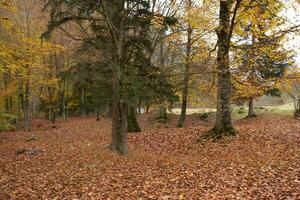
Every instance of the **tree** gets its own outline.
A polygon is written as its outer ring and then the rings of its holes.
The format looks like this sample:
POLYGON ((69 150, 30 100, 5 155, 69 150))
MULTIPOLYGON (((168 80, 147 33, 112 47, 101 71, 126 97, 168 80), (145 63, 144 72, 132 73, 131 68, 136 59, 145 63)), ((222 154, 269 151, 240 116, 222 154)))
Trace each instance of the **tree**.
POLYGON ((230 42, 232 35, 235 23, 235 19, 242 0, 238 0, 236 1, 233 13, 231 18, 231 10, 233 3, 231 0, 220 0, 219 25, 218 29, 216 30, 218 38, 217 45, 218 49, 217 56, 217 93, 217 107, 216 120, 214 128, 208 134, 209 137, 220 138, 224 135, 235 135, 236 133, 233 127, 231 116, 231 110, 230 106, 231 102, 230 98, 231 92, 231 76, 229 58, 230 42))
POLYGON ((283 8, 283 6, 280 2, 271 0, 267 2, 262 2, 250 8, 247 8, 238 18, 239 23, 235 29, 238 45, 247 45, 247 49, 239 49, 238 46, 234 49, 235 59, 238 63, 237 66, 232 68, 233 74, 234 96, 239 99, 247 99, 249 102, 248 117, 254 117, 256 116, 254 108, 254 99, 264 94, 279 95, 276 82, 284 75, 285 68, 289 66, 293 61, 292 53, 283 48, 283 46, 285 39, 284 35, 280 37, 272 37, 271 33, 275 32, 279 26, 285 23, 285 19, 277 17, 283 8))
POLYGON ((112 76, 112 141, 110 147, 112 150, 123 154, 127 154, 127 125, 126 127, 128 109, 134 105, 137 97, 135 92, 137 88, 134 81, 144 78, 151 79, 151 75, 147 74, 151 69, 151 65, 143 65, 146 63, 151 63, 147 52, 153 52, 148 50, 149 46, 149 38, 147 37, 153 16, 153 12, 150 11, 149 1, 140 0, 138 1, 111 1, 91 2, 93 1, 83 2, 78 0, 74 1, 58 1, 50 0, 46 7, 50 8, 51 20, 48 26, 48 30, 42 35, 45 37, 49 36, 52 31, 62 25, 68 23, 74 23, 81 31, 82 40, 89 46, 94 48, 101 55, 101 59, 106 61, 110 65, 112 76), (104 49, 110 49, 110 51, 104 51, 104 49))
MULTIPOLYGON (((8 51, 8 54, 4 55, 3 63, 1 67, 5 73, 5 79, 7 84, 14 87, 10 89, 6 98, 10 100, 10 109, 11 111, 16 104, 17 121, 18 125, 21 117, 21 108, 23 114, 25 130, 30 132, 30 118, 31 108, 31 104, 35 102, 33 97, 38 93, 37 87, 41 87, 38 83, 42 84, 46 69, 49 63, 44 62, 46 57, 57 50, 57 47, 47 42, 42 43, 38 36, 41 29, 42 24, 40 20, 41 18, 41 13, 38 9, 40 5, 38 1, 32 0, 24 2, 23 0, 14 1, 4 5, 10 5, 10 9, 8 9, 3 13, 10 22, 9 28, 2 31, 5 36, 1 42, 1 44, 5 45, 5 51, 8 51)), ((53 80, 48 79, 48 83, 53 80)))
POLYGON ((300 75, 299 68, 296 66, 292 66, 294 67, 289 67, 284 77, 279 84, 279 86, 280 90, 284 92, 289 95, 289 96, 292 100, 294 104, 294 116, 295 118, 299 118, 300 116, 300 75))

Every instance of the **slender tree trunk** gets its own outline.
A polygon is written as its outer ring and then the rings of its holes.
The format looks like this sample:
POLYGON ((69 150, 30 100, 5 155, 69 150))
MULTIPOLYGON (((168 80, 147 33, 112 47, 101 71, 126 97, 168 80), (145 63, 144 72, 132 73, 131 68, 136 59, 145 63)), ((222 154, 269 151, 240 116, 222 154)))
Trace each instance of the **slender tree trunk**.
POLYGON ((52 92, 50 87, 48 87, 48 94, 50 103, 49 114, 49 121, 52 121, 50 122, 55 123, 55 117, 56 111, 54 107, 53 98, 53 92, 52 92))
POLYGON ((66 88, 66 97, 64 106, 65 110, 65 116, 66 114, 65 121, 69 120, 68 119, 69 115, 68 103, 69 99, 69 83, 67 79, 66 88))
POLYGON ((21 82, 17 81, 17 88, 18 86, 17 93, 17 109, 16 124, 16 129, 19 130, 20 130, 20 109, 21 105, 20 107, 21 103, 20 96, 21 96, 20 83, 21 82))
POLYGON ((26 80, 25 89, 25 95, 23 108, 24 114, 24 119, 25 131, 31 131, 30 123, 29 106, 30 101, 29 100, 30 91, 29 84, 30 86, 29 80, 26 80))
POLYGON ((36 118, 36 96, 33 96, 32 107, 32 118, 36 118))
MULTIPOLYGON (((8 96, 5 96, 5 111, 7 114, 10 113, 9 98, 8 96)), ((7 73, 3 73, 4 88, 4 91, 7 91, 8 81, 8 75, 7 73)))
POLYGON ((127 117, 127 128, 128 132, 141 132, 141 129, 138 123, 136 116, 136 111, 134 110, 136 110, 134 106, 130 106, 129 109, 127 117))
POLYGON ((112 118, 112 107, 114 106, 110 103, 107 108, 106 115, 107 118, 112 118))
POLYGON ((300 118, 300 98, 299 98, 295 100, 294 99, 294 103, 295 109, 294 116, 296 119, 300 118))
POLYGON ((138 114, 141 115, 141 106, 142 102, 141 101, 141 97, 139 97, 138 108, 138 114))
POLYGON ((101 105, 97 104, 96 109, 96 121, 100 121, 100 106, 101 105))
POLYGON ((85 103, 85 89, 83 86, 81 89, 81 115, 82 117, 86 116, 85 103))
POLYGON ((63 91, 62 100, 62 110, 63 120, 66 121, 67 121, 66 110, 66 104, 64 92, 63 91))
POLYGON ((10 109, 9 107, 11 113, 13 109, 13 97, 11 95, 9 98, 10 105, 10 109))
POLYGON ((215 126, 214 127, 213 132, 219 139, 224 134, 234 135, 235 133, 232 122, 231 115, 230 97, 231 91, 231 77, 229 61, 229 48, 230 42, 231 32, 230 28, 234 28, 230 26, 230 16, 232 4, 232 0, 220 0, 220 8, 219 23, 219 27, 217 32, 218 38, 217 68, 218 70, 217 79, 218 77, 217 90, 217 110, 215 126))
POLYGON ((148 114, 150 109, 150 105, 148 104, 147 103, 146 110, 146 114, 148 114))
MULTIPOLYGON (((186 55, 185 61, 186 61, 185 65, 184 74, 183 89, 182 93, 182 97, 181 114, 179 120, 177 124, 177 127, 183 127, 185 122, 186 117, 186 113, 188 98, 188 92, 189 78, 190 70, 191 56, 192 38, 192 28, 190 24, 188 24, 187 33, 186 55)), ((187 3, 187 9, 190 9, 192 4, 191 0, 188 0, 187 3)))
POLYGON ((256 117, 254 106, 254 99, 255 98, 251 97, 249 99, 249 105, 247 118, 256 117))

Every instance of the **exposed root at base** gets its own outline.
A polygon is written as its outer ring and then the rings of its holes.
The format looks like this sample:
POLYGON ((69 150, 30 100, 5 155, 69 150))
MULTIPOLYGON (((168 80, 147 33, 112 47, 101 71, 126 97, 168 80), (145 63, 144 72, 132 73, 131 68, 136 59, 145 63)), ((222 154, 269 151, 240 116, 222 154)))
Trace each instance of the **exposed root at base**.
POLYGON ((230 128, 225 129, 219 128, 214 127, 214 128, 205 133, 206 134, 201 135, 199 139, 197 139, 197 142, 201 142, 209 140, 213 140, 211 141, 215 142, 222 139, 224 137, 233 137, 237 136, 238 132, 237 130, 232 127, 230 128))
POLYGON ((251 114, 253 115, 248 115, 244 118, 246 119, 253 118, 257 117, 257 114, 251 114))

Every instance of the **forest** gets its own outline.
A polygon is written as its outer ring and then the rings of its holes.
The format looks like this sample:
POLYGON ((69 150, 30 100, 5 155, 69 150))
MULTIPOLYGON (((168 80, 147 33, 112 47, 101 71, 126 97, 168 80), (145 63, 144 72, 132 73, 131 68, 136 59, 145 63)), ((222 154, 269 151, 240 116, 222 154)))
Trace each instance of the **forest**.
POLYGON ((300 0, 0 0, 0 199, 190 199, 300 199, 300 0))

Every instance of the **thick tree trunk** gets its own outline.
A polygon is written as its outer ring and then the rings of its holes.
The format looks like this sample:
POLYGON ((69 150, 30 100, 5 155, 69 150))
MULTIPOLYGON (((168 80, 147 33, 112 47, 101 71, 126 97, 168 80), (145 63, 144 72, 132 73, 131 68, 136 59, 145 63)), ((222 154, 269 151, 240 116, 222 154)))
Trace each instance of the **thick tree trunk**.
POLYGON ((254 99, 255 98, 251 97, 249 99, 248 109, 248 113, 247 118, 257 117, 256 116, 254 106, 254 99))
POLYGON ((136 110, 134 106, 130 106, 129 109, 127 117, 127 128, 128 132, 141 132, 141 129, 138 123, 136 116, 136 111, 134 110, 136 110))
MULTIPOLYGON (((181 114, 179 120, 177 124, 177 127, 183 127, 185 122, 186 117, 186 113, 188 98, 188 92, 189 78, 190 70, 191 56, 192 38, 192 28, 190 24, 188 24, 187 35, 186 54, 185 62, 186 61, 184 72, 184 79, 183 86, 182 97, 181 114)), ((188 0, 187 5, 187 9, 190 9, 192 4, 191 0, 188 0)))
POLYGON ((127 137, 127 113, 128 109, 123 96, 121 96, 121 87, 122 81, 121 77, 122 71, 124 67, 122 62, 124 58, 124 42, 126 34, 124 32, 124 28, 122 22, 124 12, 125 0, 112 0, 110 1, 106 1, 105 5, 108 18, 106 18, 110 33, 113 39, 112 42, 116 50, 115 55, 113 55, 112 64, 113 83, 112 118, 112 136, 111 149, 123 155, 128 154, 127 137))
POLYGON ((127 118, 126 120, 127 114, 127 105, 123 102, 121 102, 120 97, 120 83, 119 76, 114 76, 113 85, 113 96, 112 117, 112 136, 111 149, 123 155, 124 155, 128 154, 127 139, 127 128, 126 123, 127 125, 127 118))
POLYGON ((231 114, 230 100, 231 88, 231 77, 229 61, 229 54, 230 34, 231 30, 230 29, 230 16, 232 4, 232 0, 224 0, 226 1, 221 0, 220 3, 219 26, 218 31, 217 29, 218 39, 217 67, 218 71, 217 77, 218 79, 217 88, 217 109, 216 120, 213 132, 218 138, 225 134, 234 135, 235 133, 232 123, 231 114))
POLYGON ((167 110, 166 106, 162 105, 159 109, 158 115, 158 119, 162 122, 164 123, 167 122, 167 110))

